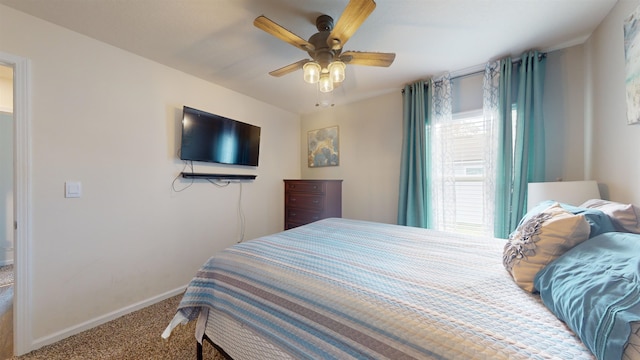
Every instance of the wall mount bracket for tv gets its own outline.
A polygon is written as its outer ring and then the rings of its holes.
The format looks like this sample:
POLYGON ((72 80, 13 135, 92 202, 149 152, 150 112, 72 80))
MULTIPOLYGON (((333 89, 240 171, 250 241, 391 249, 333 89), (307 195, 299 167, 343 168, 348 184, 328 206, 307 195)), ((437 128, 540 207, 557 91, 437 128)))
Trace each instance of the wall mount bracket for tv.
POLYGON ((222 174, 204 173, 182 172, 181 174, 183 178, 194 179, 206 179, 229 180, 253 180, 258 176, 256 175, 230 174, 222 174))

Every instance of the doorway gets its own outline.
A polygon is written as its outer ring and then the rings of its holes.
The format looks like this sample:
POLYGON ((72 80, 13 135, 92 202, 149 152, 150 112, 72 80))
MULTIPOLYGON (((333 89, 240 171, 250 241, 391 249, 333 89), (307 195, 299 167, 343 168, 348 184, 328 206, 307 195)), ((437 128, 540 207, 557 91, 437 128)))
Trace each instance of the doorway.
POLYGON ((14 278, 13 293, 13 354, 22 355, 32 350, 33 344, 31 328, 31 310, 30 306, 32 297, 30 256, 32 239, 32 217, 31 132, 31 63, 29 59, 0 51, 0 66, 8 67, 13 69, 13 194, 13 218, 14 247, 13 256, 14 260, 13 269, 14 278))
POLYGON ((13 323, 14 279, 14 225, 15 221, 14 216, 14 141, 13 94, 14 81, 13 68, 0 64, 0 360, 8 359, 13 356, 13 323))

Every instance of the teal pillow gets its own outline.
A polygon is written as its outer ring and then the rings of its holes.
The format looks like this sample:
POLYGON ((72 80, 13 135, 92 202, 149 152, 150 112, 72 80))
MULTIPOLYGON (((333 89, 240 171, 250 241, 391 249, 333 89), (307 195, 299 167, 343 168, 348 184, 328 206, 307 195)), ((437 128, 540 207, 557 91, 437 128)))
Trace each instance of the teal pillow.
POLYGON ((631 323, 640 321, 640 235, 620 232, 610 232, 591 238, 576 246, 549 264, 535 275, 534 287, 539 290, 542 301, 556 316, 571 328, 598 359, 621 359, 631 331, 631 323))

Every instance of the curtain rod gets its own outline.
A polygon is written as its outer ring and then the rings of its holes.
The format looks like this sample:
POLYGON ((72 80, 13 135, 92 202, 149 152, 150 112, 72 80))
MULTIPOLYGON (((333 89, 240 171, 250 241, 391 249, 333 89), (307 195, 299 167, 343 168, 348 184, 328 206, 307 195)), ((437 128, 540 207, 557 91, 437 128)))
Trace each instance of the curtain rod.
MULTIPOLYGON (((450 72, 450 79, 458 79, 463 78, 474 75, 484 72, 486 64, 479 65, 458 71, 450 72)), ((538 60, 546 58, 547 54, 542 52, 538 54, 538 60)), ((522 57, 512 60, 512 64, 518 64, 522 62, 522 57)))
MULTIPOLYGON (((456 79, 460 79, 479 74, 484 73, 485 64, 481 64, 483 65, 478 65, 468 68, 450 73, 451 74, 450 79, 452 80, 456 79)), ((547 53, 542 52, 538 54, 538 60, 542 59, 547 57, 547 53)), ((518 64, 522 62, 522 58, 516 58, 518 59, 512 60, 512 64, 518 64)), ((404 87, 400 92, 404 93, 404 87)))

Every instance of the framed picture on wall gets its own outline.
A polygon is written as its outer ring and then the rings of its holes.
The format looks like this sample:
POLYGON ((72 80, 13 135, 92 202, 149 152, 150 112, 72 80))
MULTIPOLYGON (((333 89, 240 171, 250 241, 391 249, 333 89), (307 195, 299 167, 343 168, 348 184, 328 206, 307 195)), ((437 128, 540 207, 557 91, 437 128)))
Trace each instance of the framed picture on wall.
POLYGON ((627 121, 628 124, 640 124, 640 37, 639 33, 640 29, 640 6, 635 11, 626 18, 624 22, 624 42, 626 78, 625 79, 626 89, 627 121))
POLYGON ((339 131, 338 126, 329 127, 315 130, 308 131, 308 167, 339 166, 339 131))

